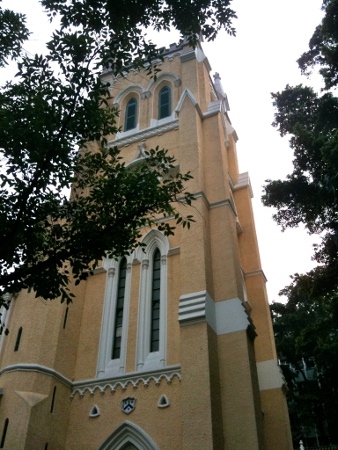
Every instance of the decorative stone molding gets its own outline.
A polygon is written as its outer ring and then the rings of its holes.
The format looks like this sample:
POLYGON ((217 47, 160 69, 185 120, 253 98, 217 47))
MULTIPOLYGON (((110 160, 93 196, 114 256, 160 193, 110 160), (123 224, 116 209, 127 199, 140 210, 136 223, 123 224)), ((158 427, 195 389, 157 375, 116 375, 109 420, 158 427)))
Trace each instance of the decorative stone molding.
POLYGON ((49 376, 62 383, 71 390, 70 398, 74 398, 77 392, 82 398, 87 391, 92 395, 98 389, 103 395, 108 387, 113 393, 120 386, 124 391, 130 383, 135 390, 140 384, 147 387, 153 380, 157 386, 160 384, 162 379, 166 380, 169 385, 176 376, 180 382, 181 378, 181 365, 175 365, 156 370, 141 372, 134 372, 121 376, 111 377, 102 379, 94 378, 96 379, 81 380, 73 382, 52 368, 35 364, 15 364, 4 368, 0 372, 0 376, 12 372, 29 372, 38 373, 49 376))
POLYGON ((210 296, 207 291, 201 291, 181 296, 179 303, 179 315, 178 319, 181 325, 189 325, 200 322, 207 322, 217 335, 221 335, 246 330, 252 338, 256 336, 253 323, 241 300, 237 298, 216 302, 210 296))
POLYGON ((155 86, 159 84, 161 81, 166 80, 173 82, 173 83, 175 87, 179 87, 181 84, 181 80, 179 76, 178 75, 171 72, 160 72, 157 77, 155 82, 153 79, 148 86, 146 91, 150 91, 153 90, 155 86))
POLYGON ((175 248, 171 248, 168 253, 168 256, 173 256, 171 255, 179 254, 180 252, 180 247, 173 247, 175 248))
POLYGON ((243 172, 245 173, 239 174, 237 183, 234 185, 233 190, 235 191, 249 187, 251 198, 253 198, 253 193, 251 184, 248 172, 243 172))
POLYGON ((93 405, 89 414, 89 417, 94 418, 100 416, 100 410, 98 406, 97 405, 93 405))
POLYGON ((202 198, 202 199, 208 208, 209 209, 211 209, 225 206, 230 207, 231 210, 235 218, 237 218, 237 213, 233 203, 232 203, 230 199, 223 199, 219 201, 211 203, 208 199, 203 191, 201 191, 194 194, 194 198, 202 198))
POLYGON ((202 291, 191 294, 181 296, 179 302, 179 321, 182 325, 185 322, 194 323, 206 320, 206 303, 208 294, 206 291, 202 291))
POLYGON ((13 365, 7 366, 0 371, 0 376, 7 373, 14 372, 31 372, 38 373, 53 377, 56 380, 62 383, 67 387, 72 388, 72 381, 67 378, 58 372, 51 368, 37 364, 15 364, 13 365))
POLYGON ((108 146, 115 146, 120 147, 149 138, 150 137, 173 130, 178 129, 179 123, 178 119, 176 119, 163 125, 148 128, 139 132, 134 132, 132 135, 124 137, 122 136, 113 140, 108 143, 108 146))
POLYGON ((145 142, 140 142, 138 145, 138 149, 133 159, 130 163, 125 166, 130 169, 134 167, 140 163, 144 162, 148 157, 146 153, 146 146, 145 142))
POLYGON ((148 90, 141 93, 141 99, 143 100, 147 99, 151 96, 151 92, 148 90))
POLYGON ((170 403, 166 395, 164 393, 160 398, 158 402, 158 408, 166 408, 170 406, 170 403))
POLYGON ((282 388, 282 389, 287 391, 287 384, 281 369, 278 364, 276 360, 268 360, 261 362, 257 363, 257 369, 259 385, 260 390, 278 389, 282 388))
POLYGON ((182 63, 186 62, 190 60, 192 60, 196 58, 195 50, 193 49, 189 49, 185 51, 183 51, 180 55, 180 59, 182 63))
POLYGON ((181 375, 180 366, 171 366, 158 370, 143 372, 133 372, 121 377, 116 377, 98 380, 99 379, 81 381, 73 383, 71 397, 72 399, 77 393, 81 397, 83 397, 87 391, 91 395, 93 395, 97 389, 103 395, 108 388, 112 394, 119 388, 125 390, 130 383, 135 390, 140 385, 147 387, 153 380, 157 386, 159 385, 162 379, 166 380, 169 385, 174 377, 176 377, 181 381, 181 375))
POLYGON ((187 98, 191 101, 193 105, 196 109, 201 119, 202 117, 203 119, 203 113, 197 101, 194 96, 189 89, 186 88, 183 92, 182 94, 175 110, 178 116, 180 112, 183 106, 183 105, 185 98, 187 98))
POLYGON ((244 277, 246 278, 254 276, 262 276, 264 279, 266 283, 267 281, 267 279, 262 269, 258 269, 258 270, 244 273, 244 277))
POLYGON ((130 422, 125 421, 114 430, 111 434, 100 446, 97 450, 115 450, 120 449, 135 448, 145 450, 160 450, 155 442, 146 432, 136 425, 130 422))
POLYGON ((208 105, 208 109, 206 113, 204 113, 204 117, 209 117, 215 115, 216 115, 221 112, 221 101, 219 100, 215 100, 217 101, 210 102, 208 105))
POLYGON ((113 106, 116 107, 118 107, 121 100, 127 95, 132 92, 135 93, 136 93, 141 96, 141 95, 145 93, 145 91, 143 87, 139 85, 132 85, 130 86, 129 86, 121 92, 114 98, 114 102, 113 106))

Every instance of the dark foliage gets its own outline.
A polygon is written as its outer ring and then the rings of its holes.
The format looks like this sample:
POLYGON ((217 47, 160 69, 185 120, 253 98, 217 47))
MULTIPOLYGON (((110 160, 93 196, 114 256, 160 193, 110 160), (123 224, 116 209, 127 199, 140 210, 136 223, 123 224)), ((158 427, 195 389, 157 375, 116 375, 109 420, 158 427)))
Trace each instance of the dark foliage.
MULTIPOLYGON (((150 150, 142 165, 133 170, 128 170, 120 159, 118 150, 107 146, 106 137, 118 132, 115 119, 117 112, 109 107, 110 98, 109 86, 99 78, 103 68, 109 66, 117 75, 127 66, 140 67, 159 54, 154 45, 145 39, 145 29, 149 27, 161 30, 174 26, 194 43, 199 32, 212 40, 221 26, 233 35, 232 20, 235 16, 229 6, 230 0, 201 0, 192 3, 172 1, 163 1, 41 0, 51 19, 57 14, 61 21, 60 29, 56 30, 47 46, 47 55, 30 57, 21 52, 21 47, 28 34, 22 16, 0 9, 0 66, 10 57, 18 61, 17 77, 0 89, 0 155, 2 167, 0 173, 0 225, 2 233, 2 244, 0 248, 0 280, 1 292, 15 293, 24 288, 35 289, 36 295, 48 299, 59 298, 70 302, 72 295, 68 289, 69 280, 74 278, 77 283, 86 278, 106 252, 117 257, 130 251, 137 245, 140 227, 156 225, 167 234, 172 233, 176 223, 188 227, 193 218, 188 214, 182 215, 184 204, 190 204, 192 198, 185 190, 190 174, 168 175, 175 160, 163 150, 157 149, 150 150), (74 188, 70 200, 64 193, 73 183, 74 188), (174 218, 170 225, 165 219, 169 216, 174 218), (163 223, 158 223, 158 217, 163 217, 163 223)), ((156 66, 150 65, 149 76, 156 76, 156 66)))

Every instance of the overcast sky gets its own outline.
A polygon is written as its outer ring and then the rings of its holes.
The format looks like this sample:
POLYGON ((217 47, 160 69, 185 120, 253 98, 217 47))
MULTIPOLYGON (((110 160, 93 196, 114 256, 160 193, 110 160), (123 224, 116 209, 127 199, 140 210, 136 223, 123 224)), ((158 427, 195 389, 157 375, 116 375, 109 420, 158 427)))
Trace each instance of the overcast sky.
MULTIPOLYGON (((264 181, 268 178, 272 179, 283 178, 292 171, 292 153, 288 145, 288 139, 279 137, 278 133, 271 125, 274 113, 270 93, 281 90, 288 84, 311 83, 319 88, 319 78, 314 78, 309 81, 301 76, 296 61, 303 52, 307 50, 308 41, 322 17, 321 0, 233 0, 233 8, 237 12, 238 18, 235 22, 237 37, 230 37, 223 33, 212 43, 203 43, 203 47, 212 67, 212 74, 219 72, 230 103, 230 119, 239 137, 237 146, 240 172, 249 172, 254 194, 254 209, 263 269, 268 280, 267 286, 270 301, 279 300, 277 292, 290 282, 289 275, 296 272, 303 273, 315 265, 311 260, 313 239, 303 229, 293 229, 282 233, 272 219, 272 210, 262 206, 260 198, 264 181)), ((25 48, 32 53, 41 51, 41 45, 46 39, 50 26, 39 5, 37 0, 3 0, 2 6, 26 13, 28 17, 28 26, 33 33, 25 48)), ((175 33, 171 33, 163 39, 163 44, 169 44, 177 39, 175 33)), ((13 73, 8 67, 0 72, 0 82, 13 73)))

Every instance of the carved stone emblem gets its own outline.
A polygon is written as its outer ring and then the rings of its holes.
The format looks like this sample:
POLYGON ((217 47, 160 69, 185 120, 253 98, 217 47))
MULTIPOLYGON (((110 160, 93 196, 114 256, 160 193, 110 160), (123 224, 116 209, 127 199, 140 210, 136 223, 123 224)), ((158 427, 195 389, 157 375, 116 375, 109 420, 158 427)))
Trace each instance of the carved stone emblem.
POLYGON ((136 399, 131 397, 128 397, 122 400, 122 410, 125 414, 129 414, 135 409, 136 399))

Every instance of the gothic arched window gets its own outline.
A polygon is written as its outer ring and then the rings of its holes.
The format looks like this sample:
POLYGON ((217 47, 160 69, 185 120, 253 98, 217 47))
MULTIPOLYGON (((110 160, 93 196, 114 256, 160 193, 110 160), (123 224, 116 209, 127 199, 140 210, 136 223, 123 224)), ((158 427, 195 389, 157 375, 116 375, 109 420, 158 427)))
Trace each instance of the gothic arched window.
POLYGON ((138 259, 141 263, 141 272, 139 302, 137 335, 136 368, 138 371, 157 369, 166 365, 167 315, 167 257, 169 249, 169 244, 168 240, 162 233, 157 230, 151 230, 141 242, 147 245, 138 252, 138 259))
POLYGON ((158 119, 162 119, 170 116, 171 114, 171 91, 170 87, 166 86, 164 86, 160 91, 158 97, 158 119))
POLYGON ((97 376, 101 378, 125 373, 129 312, 130 299, 131 277, 131 265, 132 257, 124 257, 119 261, 107 258, 103 262, 103 266, 107 273, 104 305, 102 316, 101 332, 97 370, 97 376))
POLYGON ((136 128, 137 122, 137 102, 136 98, 132 97, 128 102, 126 106, 125 114, 124 131, 127 131, 136 128))

